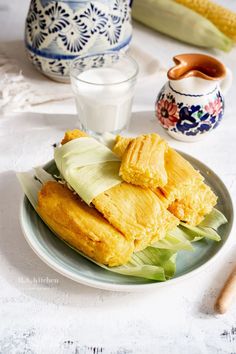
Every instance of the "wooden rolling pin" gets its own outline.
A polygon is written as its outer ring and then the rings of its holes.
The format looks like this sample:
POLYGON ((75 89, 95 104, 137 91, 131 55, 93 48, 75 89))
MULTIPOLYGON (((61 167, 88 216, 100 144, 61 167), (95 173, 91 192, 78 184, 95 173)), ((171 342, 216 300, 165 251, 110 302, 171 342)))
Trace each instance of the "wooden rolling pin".
POLYGON ((226 282, 219 295, 215 304, 215 309, 218 313, 223 314, 228 310, 233 300, 236 295, 236 266, 228 278, 226 282))

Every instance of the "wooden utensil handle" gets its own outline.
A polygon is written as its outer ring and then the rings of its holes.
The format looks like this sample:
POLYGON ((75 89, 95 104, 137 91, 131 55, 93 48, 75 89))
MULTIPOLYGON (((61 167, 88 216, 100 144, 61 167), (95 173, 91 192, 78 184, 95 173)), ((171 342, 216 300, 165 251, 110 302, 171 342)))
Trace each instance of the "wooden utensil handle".
POLYGON ((223 314, 227 311, 231 304, 233 299, 236 294, 236 266, 234 269, 227 280, 218 297, 215 305, 215 309, 218 313, 223 314))

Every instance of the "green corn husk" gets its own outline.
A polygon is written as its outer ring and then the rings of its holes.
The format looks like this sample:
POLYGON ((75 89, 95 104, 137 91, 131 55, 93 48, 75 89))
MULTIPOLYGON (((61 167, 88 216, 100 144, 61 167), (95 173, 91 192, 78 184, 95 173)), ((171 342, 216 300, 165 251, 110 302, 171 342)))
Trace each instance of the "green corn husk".
POLYGON ((198 46, 210 48, 217 48, 227 52, 231 49, 233 44, 231 40, 225 35, 213 24, 202 16, 184 6, 169 0, 135 0, 133 6, 132 13, 132 17, 136 20, 146 25, 147 26, 181 41, 198 46))
POLYGON ((83 200, 89 205, 96 196, 114 186, 123 182, 119 176, 120 160, 110 149, 108 149, 105 145, 100 143, 93 138, 87 137, 77 139, 73 140, 62 146, 56 148, 54 154, 55 161, 58 169, 64 179, 83 200))

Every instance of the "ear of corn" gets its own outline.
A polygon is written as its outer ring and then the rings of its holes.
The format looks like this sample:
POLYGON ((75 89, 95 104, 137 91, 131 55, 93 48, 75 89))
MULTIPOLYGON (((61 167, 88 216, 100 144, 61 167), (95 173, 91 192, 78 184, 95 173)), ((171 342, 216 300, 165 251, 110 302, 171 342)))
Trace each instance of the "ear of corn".
POLYGON ((167 144, 158 134, 154 134, 141 135, 131 141, 129 145, 126 149, 122 159, 120 170, 120 175, 126 182, 148 188, 156 188, 160 186, 164 186, 167 182, 167 174, 165 168, 165 153, 167 149, 167 144))
POLYGON ((185 6, 203 16, 209 20, 222 31, 222 32, 236 42, 236 13, 235 13, 228 9, 211 1, 207 0, 175 0, 176 2, 185 6))
POLYGON ((170 0, 135 0, 132 11, 132 15, 134 19, 154 29, 184 42, 199 46, 211 48, 217 48, 228 52, 232 47, 232 41, 225 35, 211 22, 202 16, 187 7, 170 0))

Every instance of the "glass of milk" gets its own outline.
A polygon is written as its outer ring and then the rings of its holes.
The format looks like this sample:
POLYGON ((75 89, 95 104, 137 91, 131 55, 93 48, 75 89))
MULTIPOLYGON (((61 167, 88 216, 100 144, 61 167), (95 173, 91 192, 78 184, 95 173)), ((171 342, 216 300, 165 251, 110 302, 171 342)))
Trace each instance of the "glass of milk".
POLYGON ((134 59, 127 55, 121 52, 104 52, 106 53, 97 54, 81 57, 81 56, 74 60, 71 66, 71 82, 75 97, 79 121, 82 129, 92 134, 100 135, 106 132, 114 133, 118 133, 127 127, 130 119, 132 103, 134 94, 134 90, 138 72, 138 66, 134 59))

